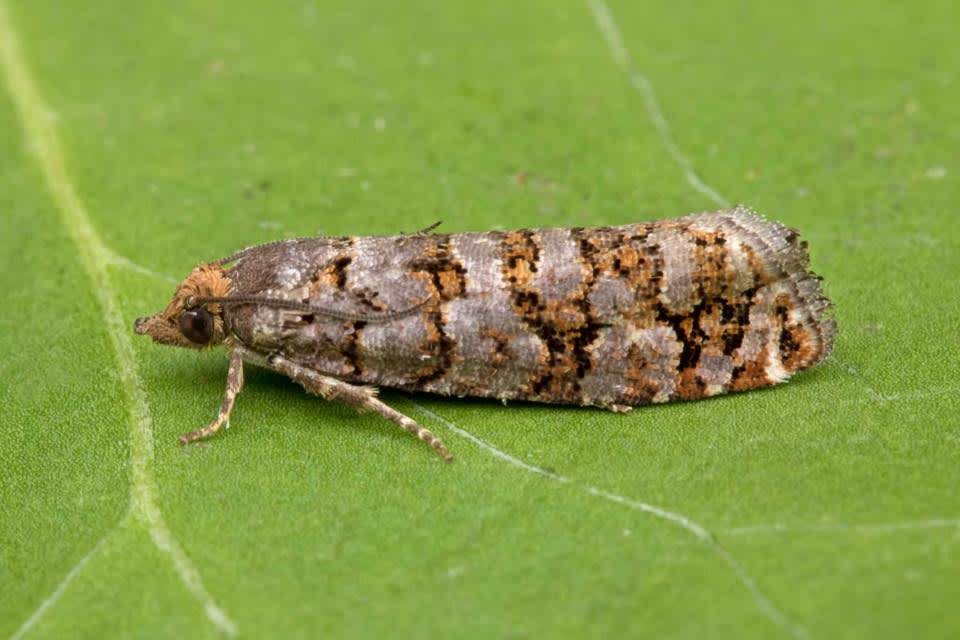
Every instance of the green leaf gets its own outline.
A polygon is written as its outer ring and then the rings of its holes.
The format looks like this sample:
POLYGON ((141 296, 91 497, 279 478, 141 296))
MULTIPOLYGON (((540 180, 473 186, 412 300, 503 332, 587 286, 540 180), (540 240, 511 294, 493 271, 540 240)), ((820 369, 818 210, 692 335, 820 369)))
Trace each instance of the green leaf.
POLYGON ((600 0, 462 3, 324 2, 11 3, 0 0, 0 282, 5 300, 0 329, 0 634, 18 637, 110 636, 387 637, 782 637, 949 636, 957 634, 960 451, 959 400, 960 232, 955 221, 960 160, 958 11, 949 1, 692 5, 600 0), (250 368, 230 429, 202 446, 182 448, 175 436, 210 421, 222 397, 227 364, 221 353, 168 350, 132 335, 133 318, 159 309, 191 266, 248 245, 290 236, 411 232, 442 218, 445 231, 624 223, 718 208, 721 202, 742 202, 802 230, 835 305, 841 334, 832 360, 776 389, 614 415, 594 410, 383 393, 385 400, 435 431, 458 457, 451 466, 391 424, 309 396, 283 377, 250 368))

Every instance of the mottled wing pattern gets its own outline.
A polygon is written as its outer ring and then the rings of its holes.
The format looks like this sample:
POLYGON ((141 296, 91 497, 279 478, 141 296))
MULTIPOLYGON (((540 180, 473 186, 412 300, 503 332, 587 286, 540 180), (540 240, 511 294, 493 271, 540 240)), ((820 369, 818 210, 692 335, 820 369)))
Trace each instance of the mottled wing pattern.
POLYGON ((301 312, 254 305, 237 309, 229 321, 231 332, 248 348, 263 354, 278 353, 301 365, 342 380, 438 393, 602 406, 633 405, 701 397, 774 384, 821 361, 832 349, 835 327, 817 277, 809 271, 806 247, 795 231, 739 208, 658 222, 611 227, 295 240, 240 254, 228 273, 235 294, 273 296, 363 315, 419 306, 416 314, 384 322, 360 320, 341 322, 301 312))

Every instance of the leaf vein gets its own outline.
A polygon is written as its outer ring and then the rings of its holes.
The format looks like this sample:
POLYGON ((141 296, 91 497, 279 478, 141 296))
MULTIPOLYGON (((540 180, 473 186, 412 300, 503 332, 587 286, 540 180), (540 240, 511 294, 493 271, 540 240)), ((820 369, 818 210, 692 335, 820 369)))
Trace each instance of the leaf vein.
POLYGON ((236 627, 224 611, 220 609, 204 586, 198 572, 166 525, 157 501, 157 489, 152 469, 153 457, 153 427, 146 394, 139 373, 132 343, 109 274, 109 265, 116 261, 115 254, 106 247, 95 229, 67 171, 65 158, 56 130, 54 113, 39 92, 20 50, 17 34, 5 3, 0 1, 0 61, 9 91, 19 114, 27 145, 35 155, 64 225, 77 250, 81 265, 90 281, 115 356, 119 379, 129 419, 131 498, 131 514, 145 525, 154 544, 171 559, 180 578, 193 597, 201 603, 208 618, 221 631, 228 635, 236 634, 236 627))
POLYGON ((646 513, 679 526, 707 545, 712 550, 726 563, 738 580, 747 590, 758 607, 767 618, 796 638, 807 638, 807 633, 803 628, 789 620, 760 589, 753 578, 731 552, 721 545, 708 529, 685 515, 652 504, 613 493, 537 466, 529 464, 503 451, 438 414, 412 401, 414 407, 422 413, 439 422, 455 433, 469 440, 495 457, 525 471, 546 477, 554 481, 574 487, 590 495, 646 513))

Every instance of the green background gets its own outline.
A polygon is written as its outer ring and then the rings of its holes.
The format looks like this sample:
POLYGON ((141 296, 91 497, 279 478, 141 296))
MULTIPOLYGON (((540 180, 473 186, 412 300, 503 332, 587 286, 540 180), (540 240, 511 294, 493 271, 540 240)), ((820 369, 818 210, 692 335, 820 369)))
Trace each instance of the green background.
POLYGON ((18 57, 52 114, 11 78, 18 61, 6 54, 0 94, 0 585, 0 635, 217 636, 232 623, 245 637, 588 637, 943 637, 960 635, 960 429, 958 393, 960 102, 959 12, 952 1, 811 3, 541 2, 248 1, 136 3, 105 0, 95 3, 7 2, 0 40, 19 41, 18 57), (171 350, 125 334, 134 318, 160 309, 191 266, 258 242, 296 235, 397 233, 444 220, 444 231, 626 223, 718 208, 718 199, 742 202, 802 230, 836 309, 840 333, 834 358, 777 389, 615 415, 593 410, 383 393, 385 400, 435 431, 458 457, 451 466, 389 423, 309 396, 281 377, 251 368, 229 431, 201 447, 181 448, 175 437, 210 420, 222 397, 226 368, 223 353, 171 350), (86 235, 56 189, 74 190, 99 237, 86 235), (61 146, 40 153, 29 122, 55 127, 61 146), (685 525, 647 512, 646 503, 690 519, 685 525), (689 181, 683 158, 717 197, 689 181), (450 429, 445 420, 496 448, 485 448, 450 429), (132 343, 135 368, 119 366, 132 343))

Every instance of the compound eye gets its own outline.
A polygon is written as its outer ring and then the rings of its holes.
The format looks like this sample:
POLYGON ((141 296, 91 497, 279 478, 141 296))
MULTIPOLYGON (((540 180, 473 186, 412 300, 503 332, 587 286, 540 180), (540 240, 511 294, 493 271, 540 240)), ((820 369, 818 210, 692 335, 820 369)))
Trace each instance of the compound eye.
POLYGON ((181 315, 179 321, 179 327, 181 332, 187 339, 196 344, 205 344, 209 342, 212 336, 214 325, 212 316, 206 309, 200 308, 184 311, 181 315))

